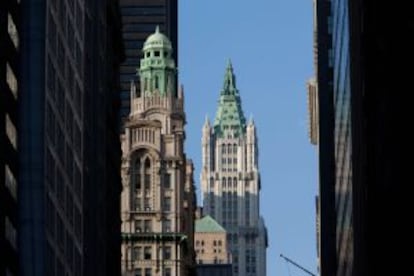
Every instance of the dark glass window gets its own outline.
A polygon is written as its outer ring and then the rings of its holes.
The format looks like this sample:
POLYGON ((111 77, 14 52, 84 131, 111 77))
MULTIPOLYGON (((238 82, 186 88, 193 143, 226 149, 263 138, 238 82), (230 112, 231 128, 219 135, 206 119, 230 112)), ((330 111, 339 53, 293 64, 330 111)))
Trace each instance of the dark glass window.
POLYGON ((147 246, 145 247, 144 248, 144 259, 146 260, 150 260, 151 258, 151 247, 147 246))

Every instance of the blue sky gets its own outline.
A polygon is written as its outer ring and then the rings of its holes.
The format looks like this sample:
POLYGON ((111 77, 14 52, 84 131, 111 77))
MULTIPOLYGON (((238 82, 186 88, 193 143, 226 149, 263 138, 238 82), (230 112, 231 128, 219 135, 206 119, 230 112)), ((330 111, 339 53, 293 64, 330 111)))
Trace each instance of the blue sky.
POLYGON ((201 129, 207 113, 211 121, 215 115, 220 89, 222 85, 227 59, 231 58, 237 80, 237 85, 242 98, 242 107, 247 118, 252 114, 258 129, 260 158, 259 165, 262 180, 261 201, 261 212, 267 224, 269 239, 269 245, 267 257, 267 275, 288 276, 290 269, 291 275, 307 275, 295 267, 286 263, 278 254, 282 253, 312 271, 316 272, 315 196, 317 191, 317 159, 316 148, 309 143, 306 89, 306 81, 313 75, 312 36, 313 29, 312 10, 312 0, 210 0, 206 1, 194 0, 179 0, 179 79, 184 86, 187 116, 186 137, 186 151, 189 158, 193 159, 196 168, 194 178, 196 182, 198 199, 200 201, 201 129))

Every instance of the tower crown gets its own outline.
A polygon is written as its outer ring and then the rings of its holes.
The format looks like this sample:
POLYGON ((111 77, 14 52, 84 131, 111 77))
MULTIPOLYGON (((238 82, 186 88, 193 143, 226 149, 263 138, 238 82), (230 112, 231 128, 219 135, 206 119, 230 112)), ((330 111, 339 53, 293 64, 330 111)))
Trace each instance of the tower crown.
POLYGON ((219 103, 214 124, 214 132, 217 137, 238 137, 245 132, 246 121, 242 110, 240 97, 239 92, 236 87, 236 79, 233 71, 233 67, 231 62, 229 59, 227 66, 224 78, 223 87, 220 94, 219 103))
POLYGON ((159 26, 157 26, 155 32, 148 37, 144 43, 143 52, 153 49, 167 49, 171 51, 172 49, 172 45, 168 37, 159 31, 159 26))
POLYGON ((140 62, 140 67, 138 70, 141 82, 141 87, 140 91, 143 92, 144 96, 150 96, 157 95, 164 96, 169 94, 172 95, 176 95, 176 70, 175 63, 172 57, 172 51, 173 51, 170 40, 163 34, 159 31, 159 27, 157 25, 155 32, 148 37, 145 42, 142 50, 143 52, 143 57, 140 62))

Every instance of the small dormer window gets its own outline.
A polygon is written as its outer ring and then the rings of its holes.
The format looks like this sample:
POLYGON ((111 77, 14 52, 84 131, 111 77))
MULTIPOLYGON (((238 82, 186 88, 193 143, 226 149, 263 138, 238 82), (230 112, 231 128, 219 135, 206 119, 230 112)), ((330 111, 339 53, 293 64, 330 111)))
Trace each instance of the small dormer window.
POLYGON ((167 58, 168 56, 168 52, 166 51, 164 51, 164 58, 167 58))
POLYGON ((147 52, 146 55, 147 58, 151 57, 150 56, 150 52, 147 52))
POLYGON ((154 51, 154 56, 156 57, 160 57, 160 51, 154 51))

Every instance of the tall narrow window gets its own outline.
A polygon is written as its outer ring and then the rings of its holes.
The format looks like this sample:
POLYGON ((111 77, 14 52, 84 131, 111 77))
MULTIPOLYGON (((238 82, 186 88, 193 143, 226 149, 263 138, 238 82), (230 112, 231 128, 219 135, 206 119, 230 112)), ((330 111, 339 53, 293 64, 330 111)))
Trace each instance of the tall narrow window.
POLYGON ((137 246, 133 248, 132 255, 132 259, 135 260, 139 260, 141 257, 141 247, 137 246))
POLYGON ((144 228, 145 232, 151 232, 152 230, 152 221, 150 220, 145 220, 144 223, 144 228))
POLYGON ((164 249, 164 256, 163 256, 165 260, 170 260, 171 258, 171 251, 172 253, 171 248, 170 246, 165 246, 164 249))
POLYGON ((154 82, 155 80, 155 82, 154 86, 155 84, 154 88, 156 89, 159 89, 159 78, 156 74, 155 78, 154 82))
POLYGON ((164 176, 164 188, 171 188, 171 175, 168 173, 167 172, 164 176))
POLYGON ((167 219, 164 221, 164 231, 166 232, 170 232, 172 231, 171 226, 171 220, 167 219))
POLYGON ((163 206, 164 211, 171 211, 171 197, 164 197, 164 201, 163 206))
POLYGON ((135 187, 136 190, 140 190, 141 188, 141 181, 140 168, 141 166, 139 158, 137 158, 135 162, 133 167, 132 182, 135 187))
POLYGON ((151 185, 151 162, 148 157, 145 161, 144 183, 145 189, 150 189, 151 185))

